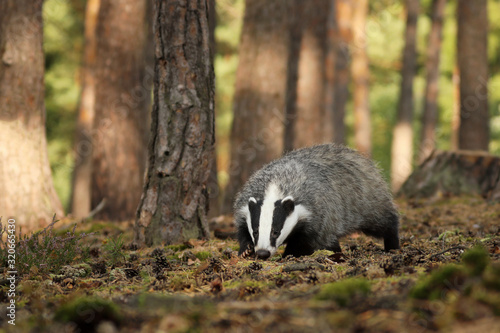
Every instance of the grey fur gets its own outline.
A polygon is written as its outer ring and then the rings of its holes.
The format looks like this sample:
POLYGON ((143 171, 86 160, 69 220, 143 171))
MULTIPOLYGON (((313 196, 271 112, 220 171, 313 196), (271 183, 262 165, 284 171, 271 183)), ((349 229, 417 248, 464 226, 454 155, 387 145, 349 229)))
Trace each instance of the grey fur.
MULTIPOLYGON (((357 231, 361 231, 372 236, 385 238, 385 249, 399 248, 398 229, 399 217, 386 183, 381 175, 379 170, 372 161, 353 150, 342 146, 331 144, 326 144, 292 151, 283 157, 268 164, 254 174, 238 194, 234 203, 235 223, 241 233, 247 228, 246 218, 240 211, 247 204, 251 196, 262 201, 266 189, 270 183, 275 183, 284 195, 294 197, 296 205, 303 204, 312 214, 307 221, 300 221, 295 228, 302 227, 305 233, 307 245, 314 249, 331 249, 340 250, 338 240, 342 237, 357 231)), ((247 244, 240 238, 240 254, 244 251, 247 244)))

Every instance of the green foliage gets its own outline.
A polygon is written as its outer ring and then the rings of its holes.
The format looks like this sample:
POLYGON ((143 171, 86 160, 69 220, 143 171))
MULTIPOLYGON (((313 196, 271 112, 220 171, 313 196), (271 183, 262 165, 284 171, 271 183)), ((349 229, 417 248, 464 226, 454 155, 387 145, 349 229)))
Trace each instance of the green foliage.
MULTIPOLYGON (((30 236, 19 233, 15 256, 16 268, 20 276, 33 272, 35 275, 39 275, 51 273, 58 273, 61 267, 69 264, 77 260, 80 262, 85 261, 89 258, 89 246, 82 244, 82 240, 90 234, 83 233, 75 234, 76 224, 72 230, 63 235, 59 235, 53 230, 54 226, 58 221, 54 217, 52 223, 43 230, 33 233, 30 236)), ((7 227, 0 224, 0 262, 4 267, 7 263, 7 243, 4 239, 4 234, 7 234, 7 227)))
POLYGON ((47 116, 46 126, 47 130, 48 148, 49 159, 53 175, 55 188, 64 207, 68 207, 71 190, 71 180, 73 165, 72 145, 76 122, 76 112, 80 90, 78 77, 83 49, 83 22, 85 6, 85 0, 45 0, 43 10, 44 32, 45 72, 45 100, 47 116))
POLYGON ((125 254, 123 250, 124 242, 123 238, 124 234, 122 232, 118 237, 112 238, 108 238, 106 243, 103 246, 103 250, 107 259, 108 259, 111 265, 113 266, 121 262, 121 260, 126 260, 125 254))
POLYGON ((336 302, 341 306, 346 306, 350 304, 351 300, 358 296, 365 296, 369 294, 371 290, 370 282, 365 279, 361 278, 352 278, 341 281, 327 284, 323 285, 318 293, 315 298, 319 300, 332 300, 336 302))
POLYGON ((122 317, 117 306, 112 302, 101 298, 93 297, 80 297, 58 308, 55 314, 54 319, 57 321, 65 323, 73 323, 83 331, 91 331, 102 321, 111 321, 118 325, 121 321, 122 317))

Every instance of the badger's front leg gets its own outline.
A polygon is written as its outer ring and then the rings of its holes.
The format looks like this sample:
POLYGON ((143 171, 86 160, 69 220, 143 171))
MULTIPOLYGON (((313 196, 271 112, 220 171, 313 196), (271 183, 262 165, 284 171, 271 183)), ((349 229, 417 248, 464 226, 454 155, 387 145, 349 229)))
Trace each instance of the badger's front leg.
POLYGON ((302 232, 295 232, 289 236, 286 242, 287 244, 283 256, 284 257, 291 255, 295 257, 299 257, 305 255, 310 255, 314 253, 315 249, 310 242, 310 238, 306 234, 302 232))
POLYGON ((342 252, 339 242, 337 238, 335 238, 332 242, 330 246, 326 248, 327 250, 335 252, 342 252))
POLYGON ((254 254, 254 245, 250 234, 246 226, 240 225, 238 228, 237 236, 240 246, 240 248, 238 254, 239 256, 246 257, 250 256, 254 254))

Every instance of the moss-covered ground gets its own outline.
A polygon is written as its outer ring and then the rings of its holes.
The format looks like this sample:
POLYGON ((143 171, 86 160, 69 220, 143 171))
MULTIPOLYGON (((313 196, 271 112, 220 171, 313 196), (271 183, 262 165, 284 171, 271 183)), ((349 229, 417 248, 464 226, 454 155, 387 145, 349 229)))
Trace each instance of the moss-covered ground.
POLYGON ((90 255, 84 264, 78 257, 71 263, 49 274, 33 268, 18 280, 16 293, 16 326, 9 325, 5 315, 9 285, 6 270, 0 284, 1 322, 0 331, 15 332, 343 332, 500 332, 500 204, 486 203, 482 198, 456 198, 433 201, 398 201, 401 217, 401 250, 384 253, 382 241, 360 234, 341 240, 342 254, 323 251, 302 258, 282 258, 279 254, 267 261, 238 258, 238 243, 230 239, 194 240, 181 244, 148 248, 136 248, 133 243, 132 223, 87 222, 78 224, 76 232, 96 232, 83 240, 90 248, 90 255))

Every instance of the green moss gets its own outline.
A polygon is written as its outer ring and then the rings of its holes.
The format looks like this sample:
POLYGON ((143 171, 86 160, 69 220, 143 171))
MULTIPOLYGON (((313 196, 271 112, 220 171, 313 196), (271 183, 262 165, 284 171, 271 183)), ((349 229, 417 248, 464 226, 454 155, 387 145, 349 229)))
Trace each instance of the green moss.
POLYGON ((118 307, 110 301, 95 297, 81 297, 61 306, 56 312, 54 319, 57 321, 66 323, 69 322, 76 324, 79 329, 83 331, 91 331, 102 321, 112 321, 118 325, 121 321, 121 316, 118 307))
POLYGON ((498 291, 500 291, 500 263, 494 263, 486 268, 483 275, 483 283, 486 288, 491 289, 498 291))
POLYGON ((482 274, 485 269, 488 265, 490 260, 489 255, 485 248, 479 245, 465 252, 462 256, 462 261, 465 265, 467 269, 468 273, 474 276, 478 276, 482 274))
POLYGON ((333 255, 335 252, 327 250, 317 250, 310 256, 313 258, 328 256, 333 255))
POLYGON ((168 245, 166 248, 173 250, 175 252, 183 251, 184 250, 190 248, 185 244, 174 244, 172 245, 168 245))
POLYGON ((442 267, 434 272, 430 275, 420 280, 413 288, 410 293, 410 296, 417 299, 423 299, 436 300, 442 296, 443 291, 449 290, 456 287, 463 282, 466 276, 463 268, 454 264, 450 264, 442 267))
POLYGON ((224 288, 229 289, 239 289, 247 287, 254 288, 263 289, 274 285, 274 281, 266 280, 257 281, 255 280, 241 280, 233 279, 228 281, 224 281, 223 284, 224 288))
POLYGON ((208 251, 202 251, 195 253, 195 256, 202 261, 203 261, 209 258, 210 257, 212 257, 212 253, 208 251))
POLYGON ((361 278, 354 278, 327 284, 323 285, 318 293, 315 298, 318 300, 332 300, 336 302, 341 306, 345 306, 349 304, 352 298, 359 296, 365 296, 369 294, 371 290, 371 286, 369 282, 365 279, 361 278))

